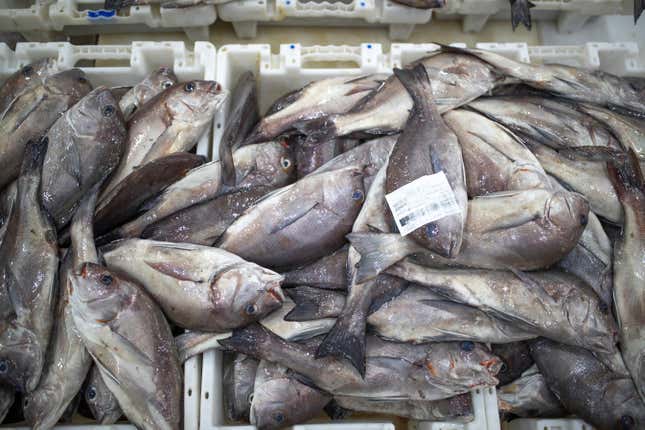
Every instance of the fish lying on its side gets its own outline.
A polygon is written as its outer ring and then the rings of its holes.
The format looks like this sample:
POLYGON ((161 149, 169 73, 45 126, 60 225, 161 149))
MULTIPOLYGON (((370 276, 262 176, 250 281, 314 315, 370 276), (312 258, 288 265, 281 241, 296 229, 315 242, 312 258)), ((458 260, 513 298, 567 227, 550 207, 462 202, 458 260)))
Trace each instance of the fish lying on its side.
POLYGON ((119 99, 119 107, 125 120, 128 121, 136 111, 142 107, 145 103, 166 89, 176 84, 178 80, 172 69, 165 67, 160 67, 152 72, 141 81, 134 86, 119 99))

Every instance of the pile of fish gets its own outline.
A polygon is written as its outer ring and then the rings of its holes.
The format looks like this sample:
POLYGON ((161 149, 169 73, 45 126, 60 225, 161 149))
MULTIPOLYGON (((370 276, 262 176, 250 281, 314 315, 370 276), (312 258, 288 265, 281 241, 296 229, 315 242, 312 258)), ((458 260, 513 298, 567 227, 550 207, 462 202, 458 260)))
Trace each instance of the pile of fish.
POLYGON ((229 420, 250 422, 260 429, 278 429, 323 416, 341 420, 354 412, 388 414, 416 420, 469 422, 474 419, 470 390, 497 386, 500 411, 505 419, 575 415, 601 430, 645 428, 645 132, 645 81, 565 66, 522 64, 487 51, 443 46, 392 74, 326 78, 282 96, 260 117, 255 76, 249 71, 235 77, 216 161, 209 162, 191 152, 228 96, 215 81, 178 82, 171 70, 160 68, 117 100, 109 88, 92 89, 80 70, 57 72, 50 59, 24 67, 6 81, 0 92, 0 176, 0 276, 3 312, 0 333, 0 404, 4 415, 19 398, 9 417, 22 413, 30 426, 45 429, 87 408, 100 423, 113 423, 123 415, 140 429, 177 429, 181 427, 182 361, 212 348, 226 349, 224 400, 229 420))

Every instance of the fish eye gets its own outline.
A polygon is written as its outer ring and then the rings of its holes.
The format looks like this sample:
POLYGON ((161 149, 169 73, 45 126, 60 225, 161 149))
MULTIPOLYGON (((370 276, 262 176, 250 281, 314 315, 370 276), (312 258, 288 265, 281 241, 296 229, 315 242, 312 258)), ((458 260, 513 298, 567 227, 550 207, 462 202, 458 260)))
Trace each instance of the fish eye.
POLYGON ((111 284, 113 280, 112 276, 108 274, 105 274, 101 276, 100 281, 102 284, 107 286, 111 285, 111 284))
POLYGON ((283 422, 285 418, 284 414, 280 411, 276 412, 273 415, 274 420, 278 423, 282 423, 283 422))
POLYGON ((30 65, 26 65, 28 66, 23 67, 22 72, 23 76, 28 77, 30 77, 31 76, 33 72, 33 67, 30 65))
POLYGON ((508 366, 503 362, 500 368, 499 373, 504 373, 508 371, 508 366))
POLYGON ((97 394, 96 389, 92 386, 88 388, 87 393, 87 398, 88 400, 92 400, 96 398, 97 394))
POLYGON ((623 430, 629 430, 633 429, 635 425, 635 421, 633 417, 628 415, 622 415, 620 419, 620 429, 623 430))
POLYGON ((84 76, 80 76, 79 78, 78 76, 78 82, 83 83, 88 83, 87 77, 86 79, 84 76))
POLYGON ((162 88, 166 89, 172 86, 173 84, 173 82, 171 81, 164 81, 162 84, 162 88))
POLYGON ((195 89, 195 83, 193 82, 189 82, 184 85, 184 90, 189 93, 193 92, 195 89))
POLYGON ((23 402, 23 406, 26 407, 29 405, 29 399, 27 398, 25 398, 23 402))
POLYGON ((251 315, 255 314, 257 311, 257 307, 253 304, 248 304, 247 306, 246 304, 245 310, 246 314, 251 315))
POLYGON ((107 117, 111 117, 114 113, 115 111, 115 107, 111 105, 107 105, 103 107, 102 112, 103 116, 107 117))
POLYGON ((0 362, 0 374, 6 374, 9 368, 9 365, 6 359, 1 359, 0 362))
POLYGON ((280 163, 283 169, 288 169, 291 165, 291 160, 285 157, 283 157, 280 159, 280 163))
POLYGON ((470 352, 474 350, 475 346, 475 344, 471 341, 464 341, 460 343, 460 347, 463 351, 470 352))
POLYGON ((248 403, 251 404, 253 400, 254 394, 252 391, 248 396, 247 399, 248 403))
POLYGON ((355 190, 352 195, 352 199, 356 201, 359 201, 363 199, 364 195, 363 191, 359 190, 355 190))
POLYGON ((588 222, 588 215, 583 213, 583 214, 580 215, 580 225, 582 226, 586 226, 588 222))

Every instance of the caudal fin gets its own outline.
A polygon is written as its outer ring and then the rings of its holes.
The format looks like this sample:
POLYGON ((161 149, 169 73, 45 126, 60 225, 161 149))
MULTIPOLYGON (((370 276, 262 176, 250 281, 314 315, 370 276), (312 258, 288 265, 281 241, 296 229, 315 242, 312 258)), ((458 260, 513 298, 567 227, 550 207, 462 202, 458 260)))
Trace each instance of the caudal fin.
POLYGON ((511 15, 512 27, 514 31, 520 23, 524 25, 530 31, 532 27, 530 9, 536 6, 529 0, 510 0, 511 8, 511 15))
POLYGON ((329 356, 344 358, 348 360, 358 371, 363 378, 366 370, 365 357, 365 332, 366 322, 365 315, 358 312, 348 312, 347 314, 339 316, 335 324, 318 348, 316 355, 317 358, 329 356))
POLYGON ((642 13, 645 8, 645 0, 634 0, 634 23, 636 24, 642 13))
POLYGON ((356 282, 361 283, 365 282, 374 278, 384 271, 416 250, 417 245, 397 234, 373 233, 350 233, 347 237, 351 244, 361 255, 360 260, 356 269, 356 282))
POLYGON ((420 61, 411 68, 400 69, 396 68, 393 71, 396 76, 403 85, 414 101, 415 106, 424 105, 428 103, 432 103, 433 95, 431 84, 425 66, 420 61))
POLYGON ((333 309, 334 306, 329 305, 343 298, 344 294, 333 291, 303 286, 300 287, 290 288, 284 290, 285 294, 289 296, 293 301, 295 306, 284 318, 285 321, 309 321, 324 318, 336 317, 342 309, 333 309))
POLYGON ((243 328, 234 330, 231 337, 217 341, 223 348, 255 357, 262 360, 263 350, 262 345, 270 340, 273 335, 266 329, 258 323, 253 323, 243 328))
POLYGON ((630 148, 627 153, 627 158, 623 161, 612 160, 607 163, 609 177, 621 202, 629 200, 635 200, 639 207, 645 207, 640 201, 645 195, 645 186, 643 178, 643 173, 640 166, 640 161, 637 154, 630 148))
POLYGON ((40 170, 47 151, 48 141, 47 136, 40 139, 29 141, 26 146, 21 169, 21 175, 27 174, 28 175, 40 170))

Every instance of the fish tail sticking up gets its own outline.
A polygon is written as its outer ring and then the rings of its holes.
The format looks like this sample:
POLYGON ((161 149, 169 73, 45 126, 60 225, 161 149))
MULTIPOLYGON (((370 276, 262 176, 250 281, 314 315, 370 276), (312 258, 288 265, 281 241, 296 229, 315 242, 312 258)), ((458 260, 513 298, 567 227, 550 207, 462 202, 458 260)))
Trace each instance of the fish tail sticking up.
POLYGON ((219 340, 219 343, 223 348, 255 357, 262 357, 262 345, 271 340, 271 334, 263 327, 257 323, 253 323, 243 328, 234 330, 229 338, 219 340))
POLYGON ((414 101, 415 108, 419 105, 425 105, 431 102, 433 93, 429 78, 425 66, 421 63, 417 63, 411 68, 400 69, 396 68, 393 71, 396 76, 406 89, 414 101))
POLYGON ((363 378, 366 370, 365 359, 365 328, 366 324, 365 315, 360 312, 344 312, 343 315, 339 316, 335 324, 320 345, 316 353, 316 358, 331 356, 345 358, 356 368, 363 378))
POLYGON ((288 295, 293 301, 295 305, 291 311, 285 315, 283 319, 286 321, 310 321, 318 318, 316 317, 320 312, 320 307, 321 303, 318 299, 318 296, 314 295, 311 290, 303 288, 290 288, 284 290, 286 295, 288 295))
MULTIPOLYGON (((612 160, 607 163, 609 177, 613 185, 620 200, 624 202, 630 199, 642 199, 645 194, 645 185, 642 172, 637 154, 630 148, 625 161, 616 160, 612 160)), ((645 216, 644 213, 639 215, 645 216)))
POLYGON ((641 16, 643 11, 645 8, 645 0, 634 0, 634 24, 636 24, 641 16))
POLYGON ((536 6, 529 0, 510 0, 511 8, 511 16, 512 26, 513 32, 521 22, 529 31, 532 27, 530 9, 536 6))
POLYGON ((374 278, 387 269, 413 252, 415 245, 410 243, 404 239, 398 234, 372 233, 351 233, 347 237, 353 247, 358 251, 361 256, 356 273, 356 281, 361 283, 374 278))

